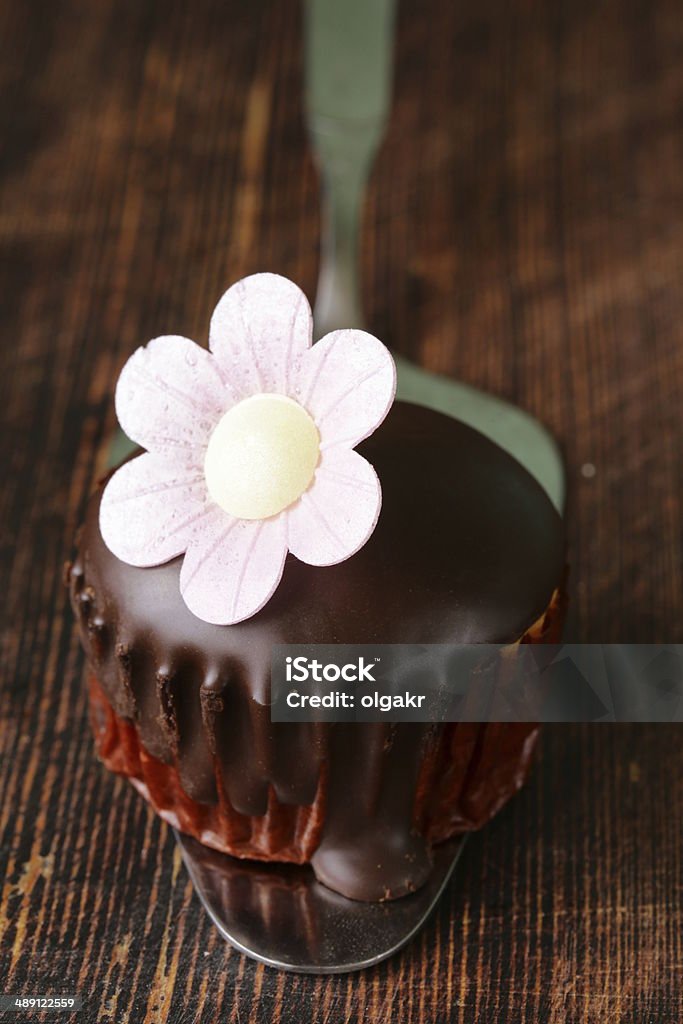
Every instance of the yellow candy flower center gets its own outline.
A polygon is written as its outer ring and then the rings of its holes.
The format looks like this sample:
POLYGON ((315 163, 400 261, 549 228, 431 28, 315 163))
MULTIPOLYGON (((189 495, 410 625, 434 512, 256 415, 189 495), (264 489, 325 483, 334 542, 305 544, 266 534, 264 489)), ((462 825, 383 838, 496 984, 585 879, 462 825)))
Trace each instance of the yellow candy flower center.
POLYGON ((241 401, 225 413, 211 435, 205 456, 204 469, 207 486, 212 499, 232 516, 243 519, 260 520, 277 514, 296 501, 311 483, 320 455, 320 437, 314 421, 302 406, 290 398, 275 394, 258 394, 241 401))

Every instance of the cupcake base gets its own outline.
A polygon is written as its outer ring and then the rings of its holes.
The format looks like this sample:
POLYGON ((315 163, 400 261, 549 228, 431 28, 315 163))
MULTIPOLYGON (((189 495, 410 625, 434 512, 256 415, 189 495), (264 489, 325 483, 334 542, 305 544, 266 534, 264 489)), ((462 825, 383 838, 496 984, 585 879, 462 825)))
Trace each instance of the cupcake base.
MULTIPOLYGON (((431 846, 460 833, 477 829, 486 823, 524 783, 532 761, 539 728, 534 723, 448 723, 443 725, 355 723, 335 726, 329 760, 322 761, 315 797, 310 804, 286 803, 270 788, 265 814, 253 815, 237 812, 226 795, 219 766, 215 765, 216 801, 202 803, 185 793, 176 765, 163 762, 145 750, 134 722, 116 713, 95 675, 89 676, 90 713, 98 754, 108 769, 126 776, 166 822, 211 848, 236 857, 301 864, 310 862, 319 880, 350 898, 376 900, 395 898, 417 889, 425 881, 431 866, 431 846), (408 758, 415 776, 411 786, 392 787, 392 772, 408 758), (334 745, 343 747, 347 756, 335 757, 334 745), (355 747, 365 755, 356 759, 348 754, 355 747), (395 802, 408 800, 410 805, 398 807, 395 802), (388 887, 385 879, 401 880, 388 887), (336 808, 330 821, 329 806, 336 808), (343 763, 343 773, 333 770, 343 763), (402 819, 405 827, 394 826, 402 819)), ((564 604, 558 591, 546 612, 520 640, 525 643, 558 642, 564 604)), ((273 728, 296 728, 285 724, 273 728)))

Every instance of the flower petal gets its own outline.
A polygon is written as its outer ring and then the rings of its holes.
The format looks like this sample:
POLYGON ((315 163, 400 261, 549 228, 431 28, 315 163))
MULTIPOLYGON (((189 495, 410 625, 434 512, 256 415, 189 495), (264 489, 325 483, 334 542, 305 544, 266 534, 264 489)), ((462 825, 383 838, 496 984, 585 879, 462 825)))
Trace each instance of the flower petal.
POLYGON ((286 513, 288 524, 288 546, 292 553, 301 560, 311 565, 330 565, 345 560, 361 548, 372 534, 378 519, 381 506, 381 489, 379 480, 373 467, 355 451, 347 449, 333 449, 323 455, 312 485, 286 513))
POLYGON ((220 417, 233 403, 224 381, 218 364, 208 351, 186 338, 178 336, 164 336, 152 340, 147 345, 136 350, 124 366, 116 386, 116 412, 122 428, 131 439, 147 449, 155 451, 176 452, 184 458, 198 458, 198 449, 202 453, 211 431, 220 417))
POLYGON ((351 448, 372 433, 382 421, 391 407, 396 392, 396 373, 394 361, 388 349, 374 336, 359 330, 339 330, 326 335, 303 357, 298 394, 293 395, 312 415, 321 434, 321 450, 339 446, 351 448))
POLYGON ((203 519, 209 507, 207 490, 203 472, 190 466, 179 467, 175 458, 151 453, 144 453, 119 468, 106 485, 100 505, 100 530, 105 543, 115 556, 130 565, 145 567, 164 563, 185 551, 192 538, 201 532, 203 519))
POLYGON ((241 279, 223 295, 212 316, 209 335, 209 348, 219 360, 239 399, 263 392, 290 394, 290 386, 303 353, 310 347, 312 338, 312 316, 309 304, 303 292, 287 278, 272 273, 260 273, 241 279))
POLYGON ((202 525, 202 534, 190 545, 183 562, 180 577, 180 589, 188 608, 203 621, 216 624, 232 624, 250 617, 262 608, 273 594, 281 578, 287 551, 285 522, 282 516, 256 521, 234 519, 215 506, 212 515, 202 525))

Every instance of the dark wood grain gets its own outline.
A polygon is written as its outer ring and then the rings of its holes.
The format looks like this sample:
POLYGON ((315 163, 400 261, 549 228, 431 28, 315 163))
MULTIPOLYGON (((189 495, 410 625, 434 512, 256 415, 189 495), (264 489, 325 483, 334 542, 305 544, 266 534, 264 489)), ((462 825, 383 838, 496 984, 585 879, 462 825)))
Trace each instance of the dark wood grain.
MULTIPOLYGON (((295 2, 71 0, 1 4, 0 292, 2 296, 0 586, 4 599, 0 730, 0 990, 81 993, 88 1003, 82 1022, 435 1022, 675 1024, 683 1018, 683 785, 680 729, 659 726, 559 727, 545 730, 541 763, 526 791, 468 846, 456 880, 431 923, 402 955, 358 976, 321 979, 279 975, 227 949, 198 907, 167 830, 126 784, 106 774, 94 760, 82 689, 83 663, 60 574, 114 423, 112 387, 125 356, 151 336, 169 331, 204 339, 211 307, 227 284, 248 271, 273 268, 294 278, 312 295, 317 270, 318 187, 302 127, 300 12, 295 2)), ((365 222, 363 268, 368 316, 374 332, 424 364, 504 395, 540 415, 561 439, 570 472, 571 637, 589 641, 682 641, 681 569, 683 386, 683 24, 679 0, 480 0, 476 4, 423 0, 401 9, 395 112, 372 182, 365 222)))

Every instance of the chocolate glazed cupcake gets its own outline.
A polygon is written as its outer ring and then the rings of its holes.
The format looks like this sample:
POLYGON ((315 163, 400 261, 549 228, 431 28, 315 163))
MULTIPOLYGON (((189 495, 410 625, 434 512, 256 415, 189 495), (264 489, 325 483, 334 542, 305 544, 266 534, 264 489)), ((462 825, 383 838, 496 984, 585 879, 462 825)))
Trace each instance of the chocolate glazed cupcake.
MULTIPOLYGON (((309 564, 289 553, 278 587, 256 611, 226 625, 205 620, 189 609, 180 556, 146 567, 128 564, 110 550, 103 538, 103 484, 92 498, 68 575, 72 600, 90 667, 90 706, 98 753, 108 768, 127 776, 163 818, 206 845, 237 857, 310 864, 319 880, 348 897, 364 900, 393 899, 418 888, 429 876, 432 844, 485 823, 524 782, 537 736, 534 725, 500 724, 271 723, 268 703, 272 644, 506 643, 556 641, 561 627, 564 550, 561 521, 541 487, 513 458, 483 436, 459 422, 421 407, 396 403, 378 431, 360 443, 356 455, 371 463, 381 484, 382 509, 365 542, 352 556, 333 564, 309 564)), ((369 488, 351 487, 361 505, 369 488)), ((158 543, 180 529, 177 518, 158 543)), ((290 548, 297 538, 295 523, 288 535, 290 548)), ((126 465, 132 467, 150 456, 141 454, 126 465)), ((317 511, 329 526, 332 513, 317 511)), ((140 530, 131 517, 130 534, 140 530)))

